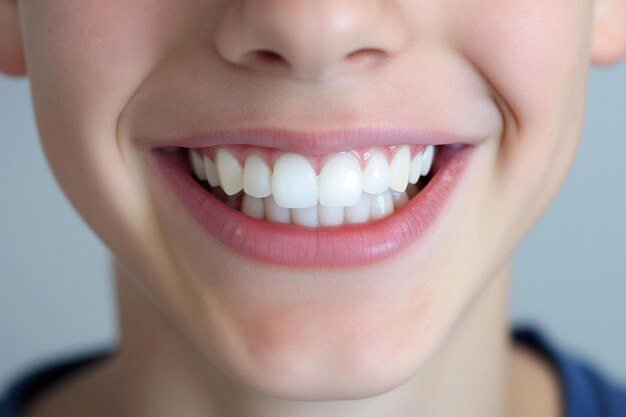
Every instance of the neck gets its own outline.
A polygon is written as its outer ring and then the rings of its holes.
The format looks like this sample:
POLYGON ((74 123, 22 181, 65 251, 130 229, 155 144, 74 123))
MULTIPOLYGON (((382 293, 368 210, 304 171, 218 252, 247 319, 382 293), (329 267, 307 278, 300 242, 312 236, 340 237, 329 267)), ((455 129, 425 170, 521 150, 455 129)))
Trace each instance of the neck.
POLYGON ((263 396, 245 389, 226 376, 173 325, 125 271, 117 267, 116 278, 118 299, 120 334, 118 354, 115 360, 122 411, 119 415, 156 417, 176 415, 197 416, 222 416, 235 415, 244 417, 321 416, 336 415, 362 417, 386 415, 403 416, 439 416, 492 417, 510 415, 510 362, 511 346, 508 318, 508 289, 510 270, 508 263, 503 269, 493 276, 452 328, 446 338, 421 369, 400 387, 374 397, 356 400, 336 401, 290 401, 263 396))

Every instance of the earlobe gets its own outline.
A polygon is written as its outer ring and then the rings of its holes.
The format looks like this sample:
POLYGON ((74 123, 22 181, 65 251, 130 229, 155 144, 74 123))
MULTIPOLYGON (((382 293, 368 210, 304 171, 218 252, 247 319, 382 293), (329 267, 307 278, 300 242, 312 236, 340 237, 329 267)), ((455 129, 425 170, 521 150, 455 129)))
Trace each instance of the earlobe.
POLYGON ((626 0, 595 0, 592 46, 592 63, 596 65, 608 65, 616 63, 622 60, 626 55, 626 0))
POLYGON ((9 75, 24 75, 26 71, 25 62, 21 38, 20 28, 16 0, 0 0, 0 71, 9 75))

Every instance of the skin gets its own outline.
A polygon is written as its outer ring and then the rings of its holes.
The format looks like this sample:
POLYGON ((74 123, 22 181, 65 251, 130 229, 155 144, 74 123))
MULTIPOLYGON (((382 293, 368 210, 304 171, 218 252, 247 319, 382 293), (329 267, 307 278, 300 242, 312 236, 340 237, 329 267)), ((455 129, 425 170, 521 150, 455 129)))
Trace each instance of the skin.
POLYGON ((559 415, 558 384, 548 364, 510 344, 506 314, 510 253, 549 204, 564 179, 577 149, 584 112, 587 73, 590 65, 615 63, 626 55, 626 0, 553 0, 419 2, 412 0, 328 0, 302 1, 250 0, 26 1, 0 0, 0 70, 10 75, 28 74, 42 143, 52 169, 70 200, 115 254, 120 326, 119 354, 49 392, 28 412, 33 416, 68 415, 70 403, 73 414, 154 416, 178 414, 263 416, 372 415, 486 416, 559 415), (179 207, 173 205, 150 175, 141 138, 173 137, 195 127, 295 127, 300 130, 381 125, 440 128, 483 137, 457 194, 446 207, 445 224, 394 258, 367 267, 310 271, 272 267, 241 257, 202 231, 179 207), (276 60, 262 59, 257 50, 273 50, 276 60), (536 401, 535 387, 545 387, 543 401, 536 401))

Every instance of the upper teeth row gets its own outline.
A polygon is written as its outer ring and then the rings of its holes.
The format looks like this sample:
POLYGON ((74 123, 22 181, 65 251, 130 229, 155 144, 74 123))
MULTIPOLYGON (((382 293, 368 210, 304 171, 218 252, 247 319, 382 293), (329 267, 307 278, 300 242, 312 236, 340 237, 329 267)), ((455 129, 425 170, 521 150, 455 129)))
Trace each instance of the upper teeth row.
POLYGON ((234 155, 225 147, 218 148, 215 153, 215 160, 190 149, 189 153, 193 172, 199 179, 208 181, 212 187, 220 186, 227 195, 234 195, 242 190, 251 197, 261 198, 272 195, 277 204, 284 208, 308 208, 320 205, 328 207, 346 207, 356 205, 361 199, 362 193, 379 194, 389 189, 399 192, 405 191, 409 183, 414 184, 418 182, 420 176, 428 176, 434 157, 434 146, 430 145, 412 158, 410 148, 407 144, 398 147, 390 163, 382 152, 374 151, 363 170, 357 157, 352 152, 339 152, 329 157, 318 176, 306 157, 293 153, 284 153, 277 158, 272 171, 263 158, 254 154, 249 155, 242 166, 234 155))

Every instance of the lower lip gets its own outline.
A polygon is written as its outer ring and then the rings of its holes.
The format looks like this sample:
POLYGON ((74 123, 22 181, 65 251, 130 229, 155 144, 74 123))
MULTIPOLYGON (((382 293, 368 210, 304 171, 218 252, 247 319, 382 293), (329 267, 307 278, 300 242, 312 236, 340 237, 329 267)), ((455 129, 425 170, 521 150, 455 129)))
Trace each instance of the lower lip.
POLYGON ((406 206, 386 218, 362 224, 354 224, 322 228, 311 228, 290 224, 284 224, 255 219, 229 207, 208 192, 193 179, 185 156, 156 149, 151 152, 157 171, 161 173, 165 183, 182 202, 188 211, 205 230, 236 252, 263 263, 294 268, 341 268, 367 265, 387 259, 423 239, 436 222, 462 176, 474 146, 447 147, 437 155, 433 178, 406 206))

